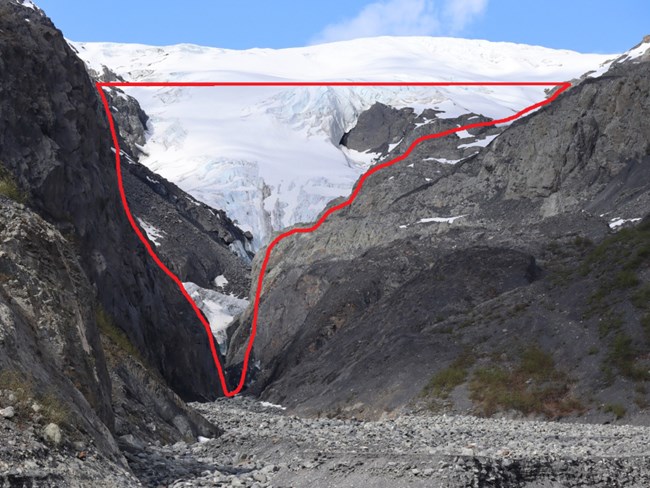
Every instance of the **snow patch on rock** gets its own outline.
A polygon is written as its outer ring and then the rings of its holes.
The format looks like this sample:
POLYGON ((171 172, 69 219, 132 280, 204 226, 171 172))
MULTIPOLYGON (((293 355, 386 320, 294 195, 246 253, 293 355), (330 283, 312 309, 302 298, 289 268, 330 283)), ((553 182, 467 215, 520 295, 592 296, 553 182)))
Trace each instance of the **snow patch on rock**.
POLYGON ((498 137, 498 133, 497 135, 491 135, 487 136, 483 139, 477 140, 475 142, 464 144, 459 145, 458 148, 459 149, 467 148, 472 147, 485 147, 491 143, 492 141, 498 137))
POLYGON ((437 217, 425 218, 421 219, 416 223, 448 223, 450 224, 461 218, 465 217, 465 215, 459 215, 461 216, 445 217, 437 217))
POLYGON ((627 223, 632 223, 637 222, 643 220, 640 218, 635 218, 627 219, 619 218, 615 218, 610 221, 609 226, 611 229, 615 229, 627 223))
POLYGON ((145 233, 147 237, 155 246, 159 246, 160 244, 159 240, 165 235, 165 232, 159 229, 140 218, 136 218, 141 228, 145 233))
MULTIPOLYGON (((221 351, 224 355, 227 350, 227 329, 233 319, 242 313, 250 304, 249 300, 239 298, 233 295, 228 295, 209 289, 203 288, 191 282, 182 283, 186 290, 199 308, 204 314, 219 345, 221 351)), ((215 281, 222 277, 217 277, 215 281)))

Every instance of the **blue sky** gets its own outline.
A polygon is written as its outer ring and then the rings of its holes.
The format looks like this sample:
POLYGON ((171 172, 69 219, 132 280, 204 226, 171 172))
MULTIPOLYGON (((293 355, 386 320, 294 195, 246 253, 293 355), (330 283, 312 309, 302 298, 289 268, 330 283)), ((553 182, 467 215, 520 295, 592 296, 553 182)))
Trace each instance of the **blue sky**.
POLYGON ((258 47, 295 47, 313 43, 376 35, 440 35, 526 43, 586 52, 613 53, 625 51, 640 41, 643 36, 650 33, 650 0, 325 0, 214 0, 192 1, 170 0, 34 0, 44 10, 69 39, 80 41, 138 42, 147 44, 164 45, 184 42, 235 49, 258 47))

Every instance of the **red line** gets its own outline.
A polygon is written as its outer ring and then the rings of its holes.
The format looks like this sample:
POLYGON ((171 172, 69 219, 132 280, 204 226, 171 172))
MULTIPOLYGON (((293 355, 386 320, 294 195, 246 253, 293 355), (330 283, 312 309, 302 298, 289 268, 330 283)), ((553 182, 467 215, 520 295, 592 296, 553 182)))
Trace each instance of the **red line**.
POLYGON ((209 343, 213 359, 217 367, 220 380, 224 393, 228 396, 227 384, 225 378, 217 353, 211 329, 209 324, 194 301, 188 293, 180 280, 159 258, 152 248, 149 242, 144 236, 135 221, 129 207, 124 188, 121 167, 120 147, 114 122, 106 96, 103 90, 98 87, 107 116, 115 150, 116 160, 116 172, 120 196, 128 221, 140 240, 144 245, 147 251, 154 261, 172 280, 177 286, 187 301, 189 302, 195 313, 203 325, 209 339, 209 343))
POLYGON ((397 87, 410 86, 430 87, 435 86, 550 86, 561 86, 565 82, 543 82, 539 81, 529 82, 525 81, 521 82, 502 82, 498 81, 486 82, 370 82, 336 81, 290 82, 284 81, 280 82, 266 81, 236 82, 225 82, 99 82, 95 84, 99 87, 231 87, 235 86, 254 87, 270 86, 275 87, 290 87, 309 86, 313 87, 332 86, 348 86, 352 87, 365 86, 397 87))
POLYGON ((312 232, 319 228, 330 215, 352 204, 360 192, 365 182, 370 176, 407 158, 420 143, 474 128, 491 126, 511 122, 536 109, 552 103, 562 93, 572 86, 570 82, 97 82, 96 86, 100 94, 108 120, 115 151, 117 180, 121 199, 128 221, 154 261, 172 280, 192 307, 196 315, 201 322, 208 336, 210 348, 224 395, 229 398, 237 395, 243 388, 254 341, 256 334, 259 315, 259 307, 264 277, 272 250, 284 239, 295 234, 312 232), (304 86, 550 86, 558 88, 552 96, 527 107, 512 115, 505 118, 471 124, 424 136, 416 139, 402 155, 377 165, 362 174, 349 197, 343 202, 326 210, 311 227, 294 228, 275 237, 267 247, 257 282, 251 331, 244 359, 239 383, 233 391, 228 390, 225 375, 217 353, 210 325, 194 301, 185 289, 180 279, 161 261, 136 223, 129 207, 124 188, 121 167, 120 148, 115 125, 103 87, 225 87, 228 86, 285 86, 289 87, 304 86))

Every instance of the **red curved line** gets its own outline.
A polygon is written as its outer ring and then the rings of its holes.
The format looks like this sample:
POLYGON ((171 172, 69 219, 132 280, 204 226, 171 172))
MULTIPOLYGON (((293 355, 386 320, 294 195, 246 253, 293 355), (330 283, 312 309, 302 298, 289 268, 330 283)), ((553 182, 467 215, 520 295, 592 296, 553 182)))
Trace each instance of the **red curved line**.
POLYGON ((360 192, 365 182, 370 176, 407 158, 420 143, 474 128, 492 126, 511 122, 536 109, 549 104, 556 100, 558 96, 572 86, 569 82, 389 82, 163 82, 97 82, 96 86, 100 94, 108 120, 116 155, 116 172, 121 200, 129 223, 153 260, 173 281, 190 304, 207 333, 213 360, 217 369, 222 390, 226 397, 232 397, 240 393, 244 385, 256 332, 259 315, 259 307, 264 277, 272 251, 283 239, 295 234, 312 232, 319 228, 330 215, 352 204, 360 192), (349 197, 343 202, 326 210, 314 224, 308 227, 294 228, 275 237, 267 247, 258 277, 250 336, 245 354, 239 383, 234 390, 228 390, 225 375, 217 353, 209 323, 184 287, 180 279, 161 261, 136 223, 129 207, 124 188, 121 167, 120 148, 115 125, 103 87, 136 87, 201 87, 246 86, 552 86, 557 88, 553 95, 546 99, 529 106, 510 116, 499 119, 471 124, 423 136, 415 140, 403 154, 391 160, 376 165, 361 175, 349 197))

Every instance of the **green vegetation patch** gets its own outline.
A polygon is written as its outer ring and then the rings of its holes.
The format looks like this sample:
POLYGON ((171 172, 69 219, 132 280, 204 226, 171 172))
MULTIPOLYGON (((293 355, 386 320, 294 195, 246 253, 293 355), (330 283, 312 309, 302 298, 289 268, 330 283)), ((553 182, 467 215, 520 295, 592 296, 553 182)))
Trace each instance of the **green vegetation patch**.
POLYGON ((489 365, 476 369, 470 382, 470 398, 474 401, 479 413, 489 416, 500 410, 514 410, 527 414, 541 414, 554 418, 583 410, 582 405, 569 395, 569 382, 566 374, 556 369, 552 356, 536 346, 531 346, 522 351, 518 363, 511 367, 500 365, 489 365))
POLYGON ((20 189, 12 175, 0 164, 0 194, 13 200, 19 203, 25 203, 27 199, 27 194, 20 189))
POLYGON ((16 399, 15 406, 19 419, 25 419, 30 415, 35 413, 32 409, 32 404, 38 404, 40 407, 38 414, 42 416, 45 423, 55 423, 62 427, 65 426, 72 426, 72 414, 69 408, 61 401, 59 396, 51 390, 47 390, 43 393, 37 391, 34 381, 21 372, 10 369, 6 369, 0 372, 0 390, 9 390, 15 395, 16 399))
POLYGON ((3 369, 0 373, 0 389, 12 391, 17 398, 18 403, 27 403, 30 399, 34 397, 34 385, 32 380, 14 369, 3 369))
POLYGON ((644 310, 650 310, 650 283, 647 283, 642 286, 633 294, 632 299, 632 303, 638 308, 644 310))
POLYGON ((469 352, 464 352, 447 367, 434 374, 423 390, 423 395, 430 396, 443 399, 447 398, 453 389, 465 382, 467 378, 469 370, 473 365, 475 360, 473 355, 469 352))
POLYGON ((622 229, 614 235, 607 238, 589 253, 580 268, 580 273, 584 276, 593 273, 599 278, 600 286, 590 297, 591 315, 606 309, 612 302, 611 297, 617 292, 638 289, 634 292, 632 300, 637 307, 642 308, 650 306, 650 284, 642 284, 638 274, 639 268, 650 265, 650 222, 643 222, 635 228, 622 229))
POLYGON ((608 404, 604 406, 603 411, 606 413, 613 413, 615 416, 617 420, 622 418, 624 417, 626 413, 626 409, 623 405, 617 404, 608 404))
POLYGON ((623 319, 619 314, 608 313, 602 317, 599 323, 598 328, 600 338, 603 339, 609 335, 613 332, 618 331, 623 327, 624 323, 623 319))
POLYGON ((619 332, 614 339, 610 347, 606 360, 606 366, 613 367, 617 369, 621 375, 636 381, 645 381, 650 380, 650 374, 648 366, 641 363, 638 359, 640 352, 635 345, 632 339, 623 332, 619 332))
POLYGON ((116 326, 112 318, 101 305, 96 305, 96 322, 102 335, 108 339, 117 347, 124 352, 144 363, 143 357, 135 346, 131 342, 123 331, 116 326))
POLYGON ((593 247, 594 245, 590 238, 583 236, 579 235, 577 236, 576 236, 573 243, 577 248, 584 249, 589 249, 593 247))
POLYGON ((647 344, 650 344, 650 313, 648 313, 641 317, 640 322, 642 328, 644 333, 645 339, 647 344))
POLYGON ((163 383, 165 381, 158 370, 147 360, 130 340, 126 334, 115 324, 113 318, 100 304, 96 304, 96 322, 100 331, 103 346, 107 361, 113 366, 121 364, 125 361, 130 360, 135 364, 142 368, 146 373, 163 383))
POLYGON ((52 422, 57 424, 60 426, 68 425, 71 420, 71 412, 61 401, 55 394, 50 392, 43 395, 39 396, 38 401, 42 408, 41 412, 48 423, 52 422))

